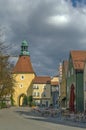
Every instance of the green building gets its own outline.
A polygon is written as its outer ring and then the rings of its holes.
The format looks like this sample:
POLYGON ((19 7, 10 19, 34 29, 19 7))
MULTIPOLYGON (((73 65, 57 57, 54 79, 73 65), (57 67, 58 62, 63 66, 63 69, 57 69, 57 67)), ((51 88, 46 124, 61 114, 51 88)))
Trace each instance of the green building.
POLYGON ((82 112, 84 111, 84 86, 83 77, 84 65, 86 58, 86 51, 71 51, 69 57, 68 67, 67 80, 67 109, 68 107, 71 111, 82 112))

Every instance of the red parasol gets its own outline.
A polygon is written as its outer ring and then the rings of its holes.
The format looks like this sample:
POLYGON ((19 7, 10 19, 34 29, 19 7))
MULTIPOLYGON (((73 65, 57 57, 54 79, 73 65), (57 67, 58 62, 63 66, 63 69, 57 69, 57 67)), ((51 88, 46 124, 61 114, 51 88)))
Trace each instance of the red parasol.
POLYGON ((75 111, 74 106, 75 95, 74 92, 74 85, 72 83, 70 93, 70 98, 69 105, 70 111, 74 112, 75 111))

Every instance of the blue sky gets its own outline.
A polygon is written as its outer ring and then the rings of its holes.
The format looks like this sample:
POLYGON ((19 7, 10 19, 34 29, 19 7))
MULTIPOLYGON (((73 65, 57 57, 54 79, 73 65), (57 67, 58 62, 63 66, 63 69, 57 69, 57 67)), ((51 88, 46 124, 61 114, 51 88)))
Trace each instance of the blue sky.
POLYGON ((77 5, 77 4, 81 5, 83 4, 81 3, 86 4, 86 0, 71 0, 74 7, 78 6, 77 5))
POLYGON ((68 59, 69 54, 70 50, 86 50, 86 4, 85 0, 78 0, 78 2, 74 0, 22 0, 0 0, 0 28, 2 29, 3 35, 2 40, 4 40, 6 46, 10 46, 4 51, 12 57, 12 61, 16 61, 18 59, 11 56, 17 57, 19 56, 21 43, 23 40, 27 40, 27 41, 29 45, 29 50, 32 63, 34 70, 35 71, 37 75, 51 75, 49 76, 57 75, 59 62, 68 59))

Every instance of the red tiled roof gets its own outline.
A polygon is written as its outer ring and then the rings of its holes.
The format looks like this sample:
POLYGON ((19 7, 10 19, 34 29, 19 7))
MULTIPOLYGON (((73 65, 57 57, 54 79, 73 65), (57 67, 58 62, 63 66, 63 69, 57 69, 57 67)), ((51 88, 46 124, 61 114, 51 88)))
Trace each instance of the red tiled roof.
POLYGON ((34 73, 34 71, 32 67, 31 61, 30 60, 30 56, 20 56, 13 70, 13 73, 34 73))
POLYGON ((76 50, 78 51, 71 51, 72 58, 75 60, 82 60, 82 61, 86 59, 86 51, 82 50, 84 51, 76 50))
POLYGON ((33 81, 34 84, 50 84, 51 80, 52 79, 48 76, 39 76, 35 77, 35 79, 33 81))
POLYGON ((84 69, 84 65, 86 58, 86 51, 82 51, 79 50, 75 51, 71 51, 72 61, 73 59, 73 64, 75 69, 83 70, 84 69))
POLYGON ((83 70, 84 68, 84 62, 78 61, 74 61, 74 68, 78 70, 83 70))

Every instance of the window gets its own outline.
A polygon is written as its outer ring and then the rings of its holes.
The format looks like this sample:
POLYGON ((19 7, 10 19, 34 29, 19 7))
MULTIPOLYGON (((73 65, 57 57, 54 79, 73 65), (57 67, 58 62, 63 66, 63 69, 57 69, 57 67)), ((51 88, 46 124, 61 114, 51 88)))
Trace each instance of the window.
POLYGON ((73 75, 73 66, 71 69, 71 75, 73 75))
POLYGON ((36 92, 33 92, 33 97, 37 96, 36 95, 36 92))
POLYGON ((21 80, 24 80, 24 75, 22 75, 21 78, 21 80))
POLYGON ((36 89, 40 89, 39 88, 36 84, 36 89))
POLYGON ((46 86, 44 86, 43 89, 46 89, 46 86))
POLYGON ((37 97, 39 97, 39 92, 37 92, 37 97))
POLYGON ((21 88, 23 88, 23 85, 21 84, 18 86, 21 88))
POLYGON ((56 91, 59 92, 59 87, 56 87, 56 91))
POLYGON ((33 89, 39 89, 39 86, 35 85, 33 85, 33 89))
POLYGON ((33 89, 35 89, 35 86, 33 86, 33 89))
POLYGON ((46 93, 44 91, 43 96, 44 97, 46 97, 46 93))

